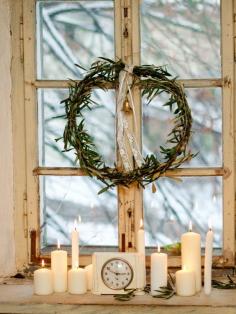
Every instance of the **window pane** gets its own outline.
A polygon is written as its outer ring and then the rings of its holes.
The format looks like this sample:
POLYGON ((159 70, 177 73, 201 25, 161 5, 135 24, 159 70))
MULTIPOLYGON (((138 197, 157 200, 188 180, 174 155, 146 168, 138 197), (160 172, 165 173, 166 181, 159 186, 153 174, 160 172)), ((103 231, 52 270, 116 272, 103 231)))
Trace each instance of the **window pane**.
MULTIPOLYGON (((221 89, 216 88, 202 89, 186 89, 185 92, 186 93, 189 105, 192 111, 193 121, 192 131, 193 131, 189 145, 189 149, 194 153, 198 153, 198 155, 189 162, 182 165, 182 167, 205 167, 222 166, 222 119, 221 96, 221 89)), ((173 115, 167 108, 162 106, 168 99, 170 95, 164 94, 154 99, 148 106, 146 99, 143 99, 143 150, 145 155, 152 152, 159 156, 160 145, 165 145, 168 133, 173 129, 173 115)))
POLYGON ((220 46, 220 0, 204 1, 190 1, 180 0, 176 1, 168 0, 143 0, 141 7, 141 43, 142 63, 147 64, 166 65, 170 72, 174 75, 180 76, 181 78, 208 77, 221 77, 220 46))
POLYGON ((76 220, 80 214, 82 220, 78 227, 80 236, 81 252, 84 252, 83 246, 118 246, 118 228, 117 217, 118 213, 117 208, 116 191, 112 190, 97 196, 97 192, 102 188, 101 183, 88 177, 64 177, 46 176, 40 178, 41 202, 41 246, 42 248, 48 245, 55 245, 58 238, 63 245, 70 245, 70 231, 73 226, 75 218, 76 220))
POLYGON ((205 239, 208 228, 208 218, 212 220, 214 232, 214 248, 222 248, 222 224, 223 220, 222 213, 222 177, 190 177, 188 178, 182 178, 183 182, 177 182, 171 179, 161 178, 157 184, 157 192, 153 194, 149 185, 144 191, 144 207, 145 219, 146 241, 146 246, 157 246, 157 243, 164 245, 172 244, 180 241, 181 234, 188 230, 189 221, 191 220, 193 224, 193 231, 201 233, 202 247, 205 247, 205 239))
MULTIPOLYGON (((41 166, 65 166, 75 166, 75 156, 74 151, 67 152, 63 152, 63 140, 56 142, 55 139, 60 138, 63 134, 64 128, 66 121, 63 115, 65 114, 64 105, 59 102, 67 97, 68 97, 68 91, 60 89, 38 89, 38 111, 39 133, 39 160, 41 166)), ((84 110, 85 124, 86 129, 93 138, 98 151, 104 158, 105 162, 109 165, 113 165, 115 158, 115 93, 111 90, 105 92, 101 90, 96 90, 93 93, 91 98, 99 104, 95 105, 92 111, 86 109, 84 110), (106 121, 106 123, 102 123, 102 121, 106 121)))
POLYGON ((37 75, 39 79, 58 79, 77 78, 81 78, 83 71, 73 64, 78 64, 86 68, 99 56, 114 58, 114 17, 113 0, 96 1, 84 0, 82 1, 37 1, 37 75))

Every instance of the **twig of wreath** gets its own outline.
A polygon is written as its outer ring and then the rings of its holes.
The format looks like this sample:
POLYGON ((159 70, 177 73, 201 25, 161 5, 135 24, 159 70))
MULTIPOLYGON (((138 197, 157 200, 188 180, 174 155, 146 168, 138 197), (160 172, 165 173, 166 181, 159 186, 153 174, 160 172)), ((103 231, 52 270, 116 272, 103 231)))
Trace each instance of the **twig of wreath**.
POLYGON ((91 98, 91 94, 94 89, 98 89, 107 90, 108 84, 117 89, 119 82, 119 75, 120 71, 125 69, 125 64, 120 60, 116 62, 105 58, 101 58, 92 64, 90 69, 81 81, 77 82, 71 80, 68 98, 62 101, 65 106, 65 112, 66 124, 63 135, 64 145, 64 151, 74 150, 81 169, 88 175, 94 177, 103 182, 105 186, 98 194, 102 193, 118 185, 129 187, 133 182, 137 182, 142 187, 157 180, 161 176, 168 170, 177 168, 183 163, 189 160, 195 156, 189 151, 187 151, 187 145, 191 134, 192 118, 190 109, 182 86, 167 71, 164 67, 159 67, 151 65, 134 66, 132 74, 132 84, 131 88, 138 86, 142 92, 142 96, 146 96, 149 103, 157 96, 164 92, 170 95, 169 99, 163 106, 168 107, 174 116, 174 126, 167 138, 167 143, 171 147, 166 147, 160 146, 160 158, 151 153, 145 157, 141 167, 134 166, 133 171, 126 171, 120 168, 115 164, 114 168, 108 167, 97 150, 92 137, 85 129, 85 120, 83 114, 83 110, 87 108, 91 109, 97 105, 91 98))

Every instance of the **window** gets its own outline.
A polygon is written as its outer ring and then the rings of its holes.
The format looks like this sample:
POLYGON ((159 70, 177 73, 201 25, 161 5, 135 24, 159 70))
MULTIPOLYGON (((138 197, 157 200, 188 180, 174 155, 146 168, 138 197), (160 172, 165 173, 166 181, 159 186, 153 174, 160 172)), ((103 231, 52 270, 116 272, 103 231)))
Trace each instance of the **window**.
MULTIPOLYGON (((232 4, 217 0, 198 2, 175 1, 130 0, 32 1, 23 1, 24 19, 24 57, 27 166, 27 203, 29 228, 36 231, 36 255, 46 254, 59 236, 64 245, 69 245, 69 229, 75 218, 80 214, 82 219, 80 227, 81 252, 88 255, 95 250, 101 249, 105 246, 110 249, 135 250, 135 236, 139 226, 140 219, 144 214, 145 222, 147 253, 159 243, 165 245, 177 242, 191 219, 195 228, 204 236, 207 229, 208 218, 212 216, 216 234, 215 242, 216 254, 223 254, 229 264, 233 262, 234 246, 234 179, 233 102, 233 43, 232 4), (193 129, 194 133, 190 145, 192 150, 199 153, 195 159, 181 168, 170 171, 157 184, 158 190, 157 194, 152 194, 149 186, 144 191, 134 184, 128 189, 121 187, 99 197, 97 193, 100 183, 85 176, 75 165, 73 153, 69 154, 62 153, 63 143, 53 141, 63 133, 63 106, 59 103, 67 94, 68 78, 81 79, 82 73, 74 63, 87 67, 98 56, 122 58, 125 62, 135 64, 166 64, 173 75, 177 75, 185 87, 194 118, 193 129), (178 184, 174 178, 181 178, 183 182, 178 184)), ((170 124, 171 115, 160 106, 164 99, 155 99, 148 107, 139 90, 133 90, 140 124, 136 134, 144 155, 151 151, 158 153, 158 148, 165 140, 170 124)), ((88 125, 102 154, 111 165, 116 160, 115 117, 115 90, 107 92, 95 91, 93 97, 103 105, 87 117, 88 125), (100 124, 100 115, 106 116, 106 124, 100 124)), ((85 256, 82 262, 87 264, 88 260, 85 256)))

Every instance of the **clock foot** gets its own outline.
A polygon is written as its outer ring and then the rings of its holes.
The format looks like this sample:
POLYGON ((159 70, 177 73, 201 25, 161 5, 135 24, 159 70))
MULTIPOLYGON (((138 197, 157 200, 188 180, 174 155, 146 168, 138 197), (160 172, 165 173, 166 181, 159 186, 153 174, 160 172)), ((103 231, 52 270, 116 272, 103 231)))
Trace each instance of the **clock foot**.
POLYGON ((145 291, 142 290, 144 289, 136 289, 134 293, 136 295, 145 295, 145 291))

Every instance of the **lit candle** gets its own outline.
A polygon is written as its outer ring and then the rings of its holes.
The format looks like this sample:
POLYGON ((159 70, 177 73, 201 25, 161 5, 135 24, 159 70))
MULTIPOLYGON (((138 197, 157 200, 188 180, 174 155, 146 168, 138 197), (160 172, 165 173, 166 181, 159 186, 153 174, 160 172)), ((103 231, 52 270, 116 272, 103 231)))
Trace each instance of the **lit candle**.
POLYGON ((196 286, 196 290, 198 293, 201 289, 201 241, 200 234, 193 232, 192 231, 192 224, 190 221, 189 228, 189 232, 186 233, 182 235, 181 240, 181 247, 182 265, 186 265, 184 266, 190 271, 194 271, 195 273, 196 286))
POLYGON ((90 291, 94 290, 93 289, 93 266, 91 263, 89 266, 88 264, 85 268, 87 281, 87 289, 90 291))
POLYGON ((35 294, 40 295, 48 295, 52 293, 53 293, 52 275, 52 271, 44 267, 44 260, 42 260, 42 268, 35 271, 34 274, 34 290, 35 294))
POLYGON ((69 270, 68 275, 68 292, 72 294, 83 294, 87 292, 87 282, 86 273, 85 269, 79 268, 78 269, 78 264, 77 267, 73 268, 74 269, 69 270))
POLYGON ((212 271, 212 258, 213 244, 213 240, 214 234, 213 234, 211 222, 209 220, 208 226, 209 224, 209 231, 208 231, 206 236, 205 253, 204 272, 204 291, 206 295, 209 295, 211 292, 212 271))
POLYGON ((189 270, 184 266, 183 265, 183 269, 176 272, 176 291, 177 295, 182 296, 191 296, 195 294, 196 292, 196 287, 195 272, 191 270, 189 270))
POLYGON ((145 287, 146 283, 146 272, 145 253, 145 234, 144 230, 143 219, 141 219, 140 222, 140 227, 137 234, 137 252, 140 253, 140 271, 137 275, 137 288, 142 289, 145 287))
POLYGON ((162 287, 167 286, 167 254, 163 253, 160 253, 160 247, 158 244, 158 252, 151 254, 151 294, 153 295, 157 294, 156 290, 159 290, 161 286, 162 287))
POLYGON ((72 268, 76 268, 77 266, 75 265, 79 265, 79 234, 77 228, 77 223, 75 219, 74 223, 74 227, 71 234, 72 248, 72 268))
POLYGON ((67 252, 63 250, 60 249, 60 243, 58 239, 57 250, 51 252, 51 267, 53 275, 53 288, 55 292, 65 292, 67 289, 67 252))

